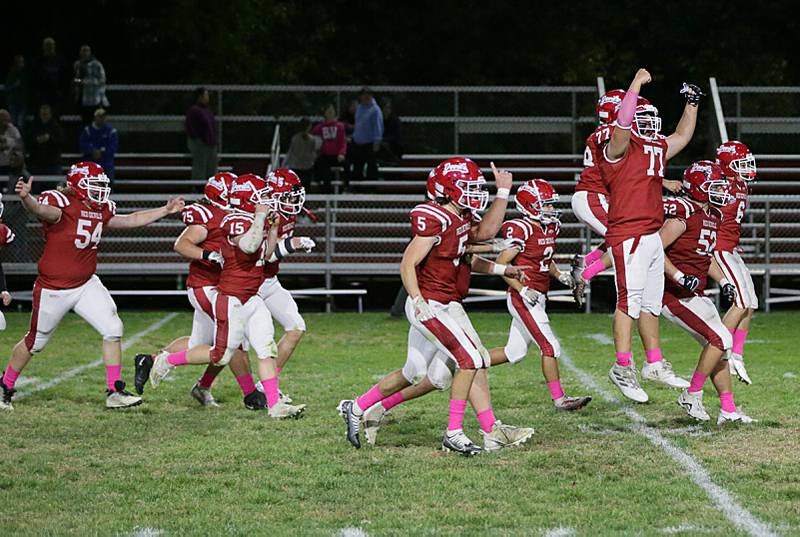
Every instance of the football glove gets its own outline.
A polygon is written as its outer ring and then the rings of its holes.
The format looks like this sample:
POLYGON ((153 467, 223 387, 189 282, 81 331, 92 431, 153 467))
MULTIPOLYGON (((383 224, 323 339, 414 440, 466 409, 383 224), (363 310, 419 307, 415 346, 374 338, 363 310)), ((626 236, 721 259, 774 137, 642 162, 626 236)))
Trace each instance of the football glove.
POLYGON ((224 257, 221 252, 217 251, 214 251, 209 253, 208 258, 209 261, 219 264, 221 267, 224 266, 224 257))
POLYGON ((524 301, 531 306, 535 306, 543 296, 542 293, 528 287, 523 287, 519 292, 524 301))
POLYGON ((687 103, 692 105, 697 106, 700 101, 706 94, 702 92, 701 88, 697 85, 691 84, 684 82, 680 93, 684 95, 687 103))
POLYGON ((575 287, 575 281, 573 277, 570 273, 566 272, 561 272, 557 278, 560 283, 567 287, 571 289, 575 287))
POLYGON ((721 288, 721 294, 730 302, 734 302, 737 296, 737 292, 736 288, 733 284, 729 283, 724 283, 721 288))
POLYGON ((414 310, 414 314, 415 318, 418 322, 423 323, 427 321, 432 320, 435 316, 430 306, 421 295, 420 295, 413 299, 414 310))
POLYGON ((296 248, 301 249, 308 253, 312 251, 315 246, 315 242, 309 237, 299 237, 299 244, 296 248))
POLYGON ((698 277, 691 275, 683 275, 678 283, 685 289, 689 291, 693 292, 699 287, 700 281, 698 277))

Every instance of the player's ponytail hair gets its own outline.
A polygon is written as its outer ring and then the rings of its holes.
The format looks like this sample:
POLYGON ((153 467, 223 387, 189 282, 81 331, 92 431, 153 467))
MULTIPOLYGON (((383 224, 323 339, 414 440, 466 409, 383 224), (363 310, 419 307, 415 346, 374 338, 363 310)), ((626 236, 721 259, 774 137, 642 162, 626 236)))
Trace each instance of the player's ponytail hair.
POLYGON ((56 188, 57 191, 62 193, 65 195, 75 194, 74 190, 70 187, 68 183, 62 183, 64 184, 59 184, 56 188))

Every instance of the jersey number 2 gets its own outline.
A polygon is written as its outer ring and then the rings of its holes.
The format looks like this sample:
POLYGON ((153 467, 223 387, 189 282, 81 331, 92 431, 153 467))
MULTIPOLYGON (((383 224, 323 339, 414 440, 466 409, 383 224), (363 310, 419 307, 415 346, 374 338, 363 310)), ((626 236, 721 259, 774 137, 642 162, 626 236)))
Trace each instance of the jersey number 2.
POLYGON ((91 249, 97 249, 99 243, 102 235, 103 222, 94 222, 90 220, 80 219, 77 222, 77 226, 76 230, 77 236, 74 242, 76 249, 86 249, 91 245, 91 249), (91 227, 95 225, 93 229, 91 227))

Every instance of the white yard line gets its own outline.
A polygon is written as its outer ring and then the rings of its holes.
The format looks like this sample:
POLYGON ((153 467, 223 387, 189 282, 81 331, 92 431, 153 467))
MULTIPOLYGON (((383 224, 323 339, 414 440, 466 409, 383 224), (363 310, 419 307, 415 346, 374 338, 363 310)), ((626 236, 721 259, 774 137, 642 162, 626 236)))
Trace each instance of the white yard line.
POLYGON ((577 534, 574 529, 569 527, 558 527, 556 528, 551 528, 543 530, 543 537, 571 537, 577 534))
POLYGON ((357 527, 349 527, 343 528, 336 534, 339 537, 369 537, 368 533, 362 529, 357 527))
POLYGON ((596 333, 592 334, 588 334, 585 336, 602 345, 613 345, 614 342, 612 338, 606 334, 600 333, 596 333))
MULTIPOLYGON (((41 383, 34 386, 27 390, 21 391, 14 396, 15 401, 23 398, 29 395, 48 389, 80 374, 87 370, 97 367, 103 364, 103 359, 101 358, 92 362, 70 369, 46 382, 41 383)), ((122 346, 122 351, 125 351, 138 342, 141 338, 158 329, 176 317, 179 314, 174 312, 166 315, 158 321, 154 322, 143 330, 125 339, 122 346)))
POLYGON ((721 513, 738 529, 754 536, 772 536, 777 535, 771 526, 761 521, 744 508, 730 492, 713 482, 708 472, 697 460, 667 439, 657 430, 648 425, 645 418, 630 406, 625 404, 607 389, 599 385, 592 375, 578 368, 567 353, 563 349, 559 360, 565 367, 574 373, 585 386, 602 396, 607 402, 619 405, 633 423, 631 430, 644 437, 656 446, 660 448, 685 470, 695 484, 702 488, 721 513))

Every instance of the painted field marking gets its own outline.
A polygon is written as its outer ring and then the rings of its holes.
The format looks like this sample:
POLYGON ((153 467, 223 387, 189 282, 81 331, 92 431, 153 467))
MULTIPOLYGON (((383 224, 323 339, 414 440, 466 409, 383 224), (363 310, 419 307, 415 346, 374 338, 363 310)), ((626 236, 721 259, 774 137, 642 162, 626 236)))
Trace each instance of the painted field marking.
POLYGON ((602 345, 613 345, 614 342, 612 338, 606 334, 600 333, 596 333, 592 334, 588 334, 585 336, 602 345))

